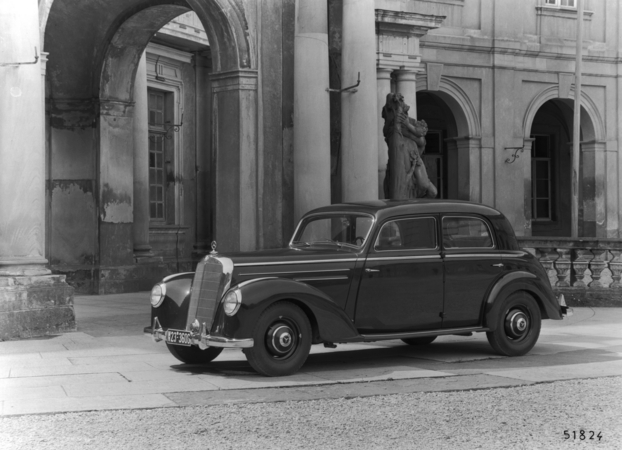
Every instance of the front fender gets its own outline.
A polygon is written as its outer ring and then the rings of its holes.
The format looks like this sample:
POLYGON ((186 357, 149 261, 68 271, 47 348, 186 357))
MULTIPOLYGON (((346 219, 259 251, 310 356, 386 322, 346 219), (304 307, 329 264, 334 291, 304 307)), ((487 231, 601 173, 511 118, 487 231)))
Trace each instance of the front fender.
POLYGON ((261 314, 273 303, 284 300, 289 301, 301 307, 309 317, 313 327, 317 329, 317 333, 320 341, 333 342, 344 342, 360 337, 351 320, 339 306, 328 296, 316 288, 301 282, 283 278, 265 278, 242 283, 232 288, 239 288, 242 293, 242 303, 238 312, 232 317, 225 315, 221 307, 218 308, 213 332, 229 338, 240 339, 252 337, 254 327, 261 314))
POLYGON ((161 305, 155 309, 152 305, 151 312, 151 325, 156 317, 164 329, 172 328, 175 329, 185 329, 187 320, 191 289, 194 273, 190 272, 172 275, 165 278, 159 283, 164 285, 166 290, 165 297, 161 305))
POLYGON ((537 276, 532 273, 524 271, 516 271, 507 274, 497 281, 490 293, 485 304, 483 325, 493 331, 498 327, 501 310, 501 304, 503 300, 513 293, 520 291, 526 291, 534 297, 544 313, 542 318, 547 318, 559 320, 563 318, 561 314, 561 309, 550 287, 541 281, 537 276))

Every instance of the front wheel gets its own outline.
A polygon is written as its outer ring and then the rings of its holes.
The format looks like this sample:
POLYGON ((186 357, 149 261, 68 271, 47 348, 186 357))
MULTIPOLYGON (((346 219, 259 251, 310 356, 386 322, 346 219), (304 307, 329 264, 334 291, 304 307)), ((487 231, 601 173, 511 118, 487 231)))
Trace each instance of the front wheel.
POLYGON ((540 334, 541 324, 541 315, 539 307, 534 299, 529 294, 522 292, 517 292, 504 299, 501 308, 501 313, 499 317, 496 329, 486 333, 489 343, 497 353, 506 356, 519 356, 524 355, 530 351, 536 343, 540 334))
POLYGON ((307 359, 310 350, 312 332, 309 320, 304 312, 297 306, 288 302, 277 302, 266 309, 259 318, 253 332, 254 346, 243 350, 250 365, 259 373, 265 376, 284 376, 296 373, 307 359))
POLYGON ((171 354, 180 361, 187 364, 205 364, 210 362, 220 355, 224 348, 216 347, 208 347, 207 349, 203 350, 196 346, 183 346, 173 345, 166 343, 167 347, 171 354))

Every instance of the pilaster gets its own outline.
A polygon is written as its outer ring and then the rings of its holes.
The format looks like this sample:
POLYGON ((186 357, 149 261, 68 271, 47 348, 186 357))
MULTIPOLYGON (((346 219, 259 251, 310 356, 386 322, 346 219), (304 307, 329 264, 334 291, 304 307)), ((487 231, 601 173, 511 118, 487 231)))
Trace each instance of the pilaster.
POLYGON ((40 53, 37 1, 31 0, 22 2, 4 2, 0 16, 0 43, 11 43, 3 46, 0 59, 0 122, 3 126, 0 136, 0 234, 0 339, 27 337, 76 328, 73 309, 73 290, 66 284, 63 276, 51 275, 45 256, 45 163, 44 90, 45 62, 40 53))

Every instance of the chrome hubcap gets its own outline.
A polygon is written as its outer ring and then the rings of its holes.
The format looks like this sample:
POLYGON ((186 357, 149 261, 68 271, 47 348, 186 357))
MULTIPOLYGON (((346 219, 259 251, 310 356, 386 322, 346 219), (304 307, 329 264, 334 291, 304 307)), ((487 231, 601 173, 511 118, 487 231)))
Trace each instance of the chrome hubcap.
POLYGON ((288 319, 280 318, 279 320, 269 327, 266 336, 266 347, 273 357, 277 359, 283 359, 287 358, 293 354, 298 346, 299 334, 296 324, 292 321, 288 319))
POLYGON ((523 338, 528 334, 530 327, 530 319, 527 313, 518 309, 513 309, 508 312, 505 321, 505 331, 507 336, 511 339, 519 340, 523 338))

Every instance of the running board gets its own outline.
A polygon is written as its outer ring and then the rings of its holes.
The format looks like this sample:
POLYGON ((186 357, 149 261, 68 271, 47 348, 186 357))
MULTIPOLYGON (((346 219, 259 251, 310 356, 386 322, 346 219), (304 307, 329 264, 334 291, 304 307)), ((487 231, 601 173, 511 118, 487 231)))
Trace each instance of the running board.
POLYGON ((409 332, 374 334, 362 334, 363 342, 369 342, 381 340, 385 340, 402 339, 420 337, 447 335, 464 335, 465 333, 484 332, 490 331, 489 328, 475 327, 470 327, 466 328, 461 328, 445 329, 416 332, 409 332))

